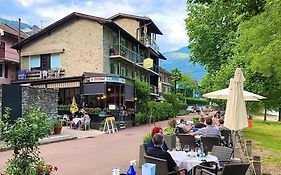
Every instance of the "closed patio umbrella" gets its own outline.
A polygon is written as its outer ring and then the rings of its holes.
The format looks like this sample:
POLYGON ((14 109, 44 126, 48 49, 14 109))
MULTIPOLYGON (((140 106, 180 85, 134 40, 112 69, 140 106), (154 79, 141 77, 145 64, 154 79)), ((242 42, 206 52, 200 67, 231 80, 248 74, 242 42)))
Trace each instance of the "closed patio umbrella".
POLYGON ((233 148, 235 148, 236 141, 235 136, 235 132, 244 128, 248 127, 246 106, 243 94, 243 82, 245 81, 244 77, 240 68, 237 68, 235 72, 234 78, 230 79, 229 92, 227 100, 224 124, 224 126, 232 130, 233 144, 233 148))

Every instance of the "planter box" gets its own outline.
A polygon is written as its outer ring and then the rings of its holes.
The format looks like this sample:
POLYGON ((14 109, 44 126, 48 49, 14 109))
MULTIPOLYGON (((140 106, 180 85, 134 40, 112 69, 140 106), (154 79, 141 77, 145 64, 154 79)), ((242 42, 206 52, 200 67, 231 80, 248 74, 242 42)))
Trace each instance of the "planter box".
POLYGON ((145 149, 144 144, 141 144, 139 150, 139 165, 140 169, 145 162, 144 156, 145 152, 145 149))
POLYGON ((176 147, 176 135, 174 134, 170 135, 164 135, 164 139, 170 151, 174 148, 176 147))

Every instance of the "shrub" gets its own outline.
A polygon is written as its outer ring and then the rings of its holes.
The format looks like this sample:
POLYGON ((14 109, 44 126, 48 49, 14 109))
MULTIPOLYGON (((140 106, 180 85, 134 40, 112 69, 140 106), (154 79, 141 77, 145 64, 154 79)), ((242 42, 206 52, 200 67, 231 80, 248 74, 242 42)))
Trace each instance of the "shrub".
POLYGON ((145 135, 143 139, 143 143, 145 144, 149 142, 152 138, 151 133, 149 133, 145 135))
POLYGON ((56 127, 61 127, 63 122, 62 120, 54 120, 53 124, 55 128, 56 127))
POLYGON ((30 172, 30 167, 35 164, 43 160, 39 156, 39 150, 37 146, 39 142, 39 140, 47 135, 51 127, 50 125, 51 121, 51 117, 50 117, 39 109, 41 108, 29 107, 26 111, 23 116, 14 121, 11 121, 10 113, 11 109, 7 108, 5 110, 4 117, 5 123, 0 130, 1 131, 7 146, 10 146, 14 151, 13 157, 7 162, 7 166, 5 169, 5 174, 10 175, 36 175, 31 173, 30 172))

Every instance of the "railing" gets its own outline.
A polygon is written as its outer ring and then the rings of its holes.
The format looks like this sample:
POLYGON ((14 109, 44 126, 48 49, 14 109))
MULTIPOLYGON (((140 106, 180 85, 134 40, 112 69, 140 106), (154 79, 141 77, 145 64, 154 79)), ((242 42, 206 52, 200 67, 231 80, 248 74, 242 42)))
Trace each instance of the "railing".
POLYGON ((53 69, 51 70, 45 70, 22 70, 18 71, 17 78, 19 80, 36 79, 49 79, 63 77, 65 74, 65 70, 63 69, 53 69))
POLYGON ((1 42, 0 45, 0 58, 5 58, 5 42, 1 42))
POLYGON ((116 44, 112 46, 110 50, 110 55, 120 55, 131 61, 135 63, 139 63, 144 61, 143 60, 145 59, 145 56, 142 56, 133 51, 126 47, 122 45, 116 44))
POLYGON ((158 94, 158 87, 156 86, 151 85, 150 88, 150 93, 157 94, 158 94))
POLYGON ((156 44, 157 43, 149 38, 147 38, 141 37, 140 39, 140 43, 141 42, 145 45, 149 45, 154 49, 157 51, 159 51, 159 46, 156 44))

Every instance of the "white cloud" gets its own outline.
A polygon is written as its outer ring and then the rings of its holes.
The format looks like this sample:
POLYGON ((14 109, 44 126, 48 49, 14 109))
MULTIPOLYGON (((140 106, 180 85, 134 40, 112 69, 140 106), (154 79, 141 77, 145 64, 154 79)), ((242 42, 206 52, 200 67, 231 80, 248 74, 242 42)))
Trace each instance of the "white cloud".
POLYGON ((21 5, 26 6, 24 7, 31 6, 41 4, 49 3, 51 1, 49 0, 17 0, 21 5))
MULTIPOLYGON (((188 39, 186 35, 184 18, 186 17, 185 0, 178 0, 176 4, 173 0, 157 1, 145 0, 139 1, 141 0, 119 0, 118 3, 114 0, 101 1, 97 0, 93 1, 89 0, 87 1, 72 1, 62 4, 55 1, 47 6, 38 6, 34 9, 37 16, 38 16, 42 19, 37 20, 49 21, 43 25, 46 26, 58 20, 75 11, 83 13, 106 18, 111 16, 120 12, 125 13, 148 16, 152 19, 163 33, 164 35, 158 37, 158 42, 160 46, 160 50, 169 51, 174 50, 187 45, 188 39)), ((46 0, 17 0, 21 1, 29 2, 29 4, 39 2, 43 3, 46 0)))

